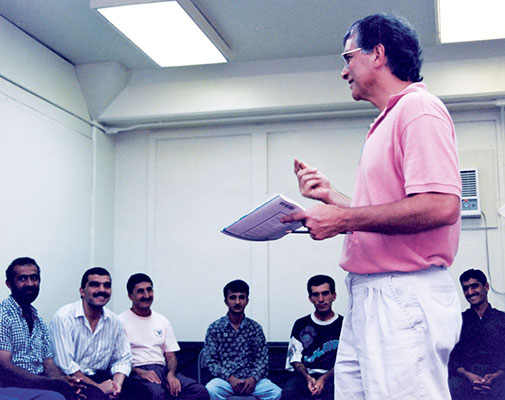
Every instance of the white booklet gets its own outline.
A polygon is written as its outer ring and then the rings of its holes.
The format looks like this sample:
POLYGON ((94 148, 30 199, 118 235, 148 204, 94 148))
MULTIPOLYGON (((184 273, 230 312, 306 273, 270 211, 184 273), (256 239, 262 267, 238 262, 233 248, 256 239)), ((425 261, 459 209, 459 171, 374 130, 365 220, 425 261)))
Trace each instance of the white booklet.
POLYGON ((304 210, 304 208, 280 194, 278 194, 252 211, 242 217, 230 225, 222 229, 222 233, 240 239, 254 241, 267 241, 279 239, 287 234, 291 233, 302 226, 302 222, 281 223, 280 218, 287 215, 304 210))

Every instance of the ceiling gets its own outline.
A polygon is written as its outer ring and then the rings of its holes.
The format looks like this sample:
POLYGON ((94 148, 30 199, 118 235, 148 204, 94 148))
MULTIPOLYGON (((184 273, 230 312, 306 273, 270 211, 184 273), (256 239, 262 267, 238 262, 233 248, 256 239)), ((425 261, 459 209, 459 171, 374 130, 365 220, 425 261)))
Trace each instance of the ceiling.
MULTIPOLYGON (((504 56, 505 40, 470 43, 443 45, 437 45, 435 0, 290 0, 191 0, 231 49, 228 60, 233 63, 251 61, 334 55, 342 50, 341 39, 347 28, 353 21, 371 13, 390 12, 406 17, 418 31, 426 61, 437 61, 450 59, 504 56)), ((41 43, 74 65, 115 61, 121 63, 130 70, 140 70, 160 68, 94 10, 89 8, 89 0, 0 0, 0 15, 41 43)))

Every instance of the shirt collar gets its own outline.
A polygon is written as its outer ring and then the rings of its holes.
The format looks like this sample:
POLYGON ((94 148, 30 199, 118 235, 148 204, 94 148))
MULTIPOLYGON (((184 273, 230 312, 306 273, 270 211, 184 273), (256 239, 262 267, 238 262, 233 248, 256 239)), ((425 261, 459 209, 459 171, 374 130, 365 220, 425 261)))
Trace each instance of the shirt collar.
MULTIPOLYGON (((233 329, 234 329, 229 317, 228 313, 227 313, 224 318, 225 318, 225 324, 233 329)), ((244 313, 244 317, 241 322, 239 328, 243 327, 244 324, 247 318, 244 313)))
MULTIPOLYGON (((83 299, 81 298, 76 302, 76 306, 74 311, 74 315, 76 318, 81 317, 85 318, 83 303, 83 299)), ((110 319, 111 313, 106 307, 103 307, 103 312, 101 318, 106 319, 110 319)))
POLYGON ((321 320, 316 317, 315 312, 314 310, 310 315, 313 322, 319 325, 323 326, 332 324, 337 318, 338 320, 339 315, 335 311, 334 315, 331 319, 324 321, 321 320))
MULTIPOLYGON (((13 295, 9 295, 8 299, 7 299, 10 304, 11 307, 21 316, 22 316, 22 308, 12 296, 13 295)), ((32 306, 30 304, 30 308, 34 317, 37 318, 38 318, 38 313, 36 309, 32 306)))
POLYGON ((400 92, 396 94, 391 95, 388 100, 386 107, 377 117, 371 126, 370 133, 371 134, 377 126, 387 114, 398 102, 401 98, 407 94, 417 92, 426 91, 426 84, 419 82, 413 83, 409 85, 400 92))

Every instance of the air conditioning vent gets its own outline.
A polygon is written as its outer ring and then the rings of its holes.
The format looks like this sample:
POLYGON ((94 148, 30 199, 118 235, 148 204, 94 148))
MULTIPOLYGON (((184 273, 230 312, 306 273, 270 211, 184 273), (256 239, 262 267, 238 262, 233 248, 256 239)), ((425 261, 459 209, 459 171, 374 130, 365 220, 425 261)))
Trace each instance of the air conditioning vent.
POLYGON ((480 218, 481 216, 480 200, 479 195, 479 190, 478 169, 466 169, 464 170, 460 170, 460 174, 462 183, 462 209, 461 214, 463 218, 467 217, 476 218, 480 218))

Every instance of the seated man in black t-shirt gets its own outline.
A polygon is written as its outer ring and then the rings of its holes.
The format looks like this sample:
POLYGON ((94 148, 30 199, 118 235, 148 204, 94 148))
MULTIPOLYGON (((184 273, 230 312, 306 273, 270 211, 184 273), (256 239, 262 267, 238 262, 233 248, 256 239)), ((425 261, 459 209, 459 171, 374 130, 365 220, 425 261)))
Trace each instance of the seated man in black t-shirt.
POLYGON ((317 275, 310 278, 307 284, 309 299, 315 308, 314 312, 297 320, 293 327, 289 344, 286 365, 286 369, 295 371, 283 390, 283 399, 292 400, 314 399, 327 400, 334 400, 333 372, 343 319, 341 315, 335 314, 332 310, 332 303, 336 300, 335 283, 331 277, 324 275, 317 275))

